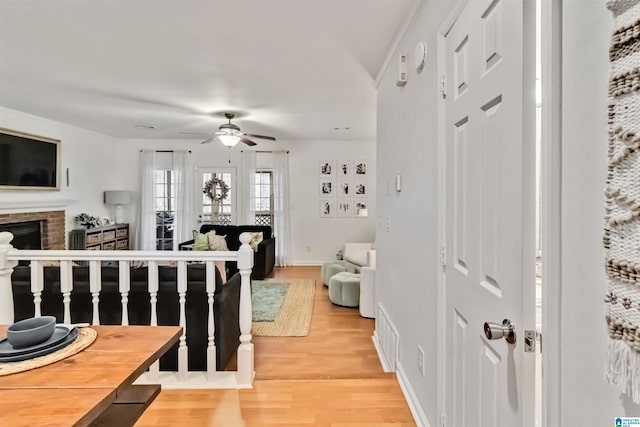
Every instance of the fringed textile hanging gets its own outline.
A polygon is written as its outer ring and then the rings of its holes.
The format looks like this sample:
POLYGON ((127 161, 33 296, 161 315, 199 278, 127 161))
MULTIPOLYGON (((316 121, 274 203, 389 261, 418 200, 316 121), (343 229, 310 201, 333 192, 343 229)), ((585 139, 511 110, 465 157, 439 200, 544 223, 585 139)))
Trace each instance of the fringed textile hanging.
POLYGON ((640 0, 612 0, 605 3, 614 16, 614 29, 610 46, 610 68, 608 114, 609 136, 604 239, 608 288, 605 300, 608 331, 610 339, 605 370, 605 379, 618 387, 621 392, 629 395, 635 403, 640 403, 640 0))

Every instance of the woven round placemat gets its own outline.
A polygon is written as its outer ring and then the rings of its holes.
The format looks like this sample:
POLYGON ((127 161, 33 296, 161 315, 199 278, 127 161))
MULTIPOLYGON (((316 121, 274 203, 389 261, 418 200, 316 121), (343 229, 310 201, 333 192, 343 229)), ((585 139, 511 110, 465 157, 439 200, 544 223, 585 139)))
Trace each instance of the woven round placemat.
POLYGON ((26 371, 48 365, 76 354, 83 350, 93 343, 97 336, 97 332, 93 329, 85 327, 79 329, 78 337, 70 344, 65 347, 47 355, 27 360, 14 362, 0 363, 0 376, 3 376, 26 371))

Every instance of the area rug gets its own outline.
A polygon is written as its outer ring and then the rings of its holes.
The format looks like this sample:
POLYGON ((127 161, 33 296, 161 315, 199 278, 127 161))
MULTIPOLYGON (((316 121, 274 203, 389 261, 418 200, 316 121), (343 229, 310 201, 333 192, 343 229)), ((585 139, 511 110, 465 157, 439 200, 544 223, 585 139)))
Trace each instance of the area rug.
POLYGON ((290 285, 289 283, 285 283, 258 281, 252 281, 252 320, 255 322, 273 322, 275 319, 288 292, 290 285))
MULTIPOLYGON (((278 312, 273 321, 254 321, 252 327, 252 334, 256 336, 307 336, 309 332, 311 321, 315 291, 315 281, 308 279, 287 279, 288 289, 278 312)), ((285 282, 282 280, 267 280, 262 282, 266 288, 271 283, 280 283, 285 282)), ((253 281, 253 286, 260 282, 253 281)), ((259 307, 257 311, 263 311, 259 307)))
POLYGON ((605 298, 609 340, 605 371, 606 380, 617 386, 620 392, 628 394, 635 403, 640 403, 640 253, 640 185, 638 178, 640 173, 640 0, 611 0, 606 3, 614 18, 613 31, 609 52, 610 60, 610 73, 608 107, 608 121, 609 131, 604 238, 608 287, 605 298))

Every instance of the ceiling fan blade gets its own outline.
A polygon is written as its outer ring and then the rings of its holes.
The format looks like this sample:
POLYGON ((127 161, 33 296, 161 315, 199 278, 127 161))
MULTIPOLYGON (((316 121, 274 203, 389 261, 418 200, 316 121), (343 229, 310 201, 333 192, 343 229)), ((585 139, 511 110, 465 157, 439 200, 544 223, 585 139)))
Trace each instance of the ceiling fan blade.
POLYGON ((201 144, 206 144, 211 142, 212 140, 216 138, 216 136, 213 136, 201 142, 201 144))
POLYGON ((245 138, 241 138, 240 141, 248 145, 249 146, 256 146, 257 144, 249 139, 245 138))
POLYGON ((211 133, 212 132, 198 131, 180 131, 177 133, 184 135, 210 135, 211 133))
POLYGON ((276 141, 276 138, 269 136, 260 135, 256 134, 245 134, 247 133, 243 134, 246 136, 250 136, 251 137, 265 139, 269 140, 276 141))

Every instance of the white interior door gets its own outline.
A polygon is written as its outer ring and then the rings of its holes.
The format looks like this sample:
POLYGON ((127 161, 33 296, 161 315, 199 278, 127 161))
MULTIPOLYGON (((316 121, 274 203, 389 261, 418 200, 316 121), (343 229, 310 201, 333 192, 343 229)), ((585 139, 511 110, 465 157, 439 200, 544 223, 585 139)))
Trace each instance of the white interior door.
POLYGON ((535 188, 534 78, 529 79, 528 65, 534 77, 535 48, 530 50, 525 32, 534 27, 526 22, 522 0, 469 0, 445 36, 445 157, 445 221, 446 269, 444 275, 445 303, 445 406, 447 426, 470 427, 527 426, 533 423, 534 391, 534 353, 524 354, 524 329, 535 329, 533 304, 535 248, 534 196, 535 188), (484 330, 485 322, 501 323, 508 318, 515 324, 516 342, 510 344, 504 339, 488 339, 484 330))
POLYGON ((197 212, 198 216, 197 221, 198 224, 206 223, 213 224, 236 224, 237 209, 236 208, 237 191, 236 186, 236 172, 235 168, 198 168, 198 185, 200 189, 199 194, 201 195, 199 201, 200 210, 197 212), (207 182, 215 176, 224 181, 229 188, 228 194, 225 199, 215 203, 201 192, 207 182))

